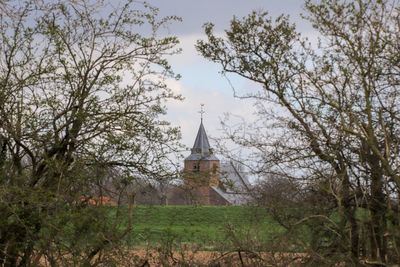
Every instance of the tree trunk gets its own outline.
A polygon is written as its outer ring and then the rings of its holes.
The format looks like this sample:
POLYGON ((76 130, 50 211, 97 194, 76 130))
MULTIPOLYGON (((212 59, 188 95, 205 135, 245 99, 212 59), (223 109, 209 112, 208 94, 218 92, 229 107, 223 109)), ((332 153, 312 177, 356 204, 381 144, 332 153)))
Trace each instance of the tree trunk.
POLYGON ((382 170, 379 163, 379 159, 374 155, 370 155, 369 160, 369 165, 371 169, 371 199, 370 206, 372 230, 372 239, 373 243, 371 256, 373 260, 379 260, 384 263, 386 263, 387 247, 385 238, 386 226, 386 216, 387 210, 384 192, 383 183, 383 176, 381 170, 382 170), (374 249, 376 252, 375 254, 374 249))

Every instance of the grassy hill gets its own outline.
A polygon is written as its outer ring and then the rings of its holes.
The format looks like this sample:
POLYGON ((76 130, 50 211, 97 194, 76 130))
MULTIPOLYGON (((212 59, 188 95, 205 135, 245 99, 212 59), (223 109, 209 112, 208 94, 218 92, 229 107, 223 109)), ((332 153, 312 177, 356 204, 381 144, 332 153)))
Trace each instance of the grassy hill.
POLYGON ((261 208, 236 206, 139 206, 134 208, 133 223, 133 233, 127 238, 127 242, 131 245, 142 245, 148 243, 158 243, 162 242, 179 243, 195 243, 204 247, 225 244, 237 241, 266 241, 272 238, 276 234, 284 230, 270 218, 265 210, 261 208))

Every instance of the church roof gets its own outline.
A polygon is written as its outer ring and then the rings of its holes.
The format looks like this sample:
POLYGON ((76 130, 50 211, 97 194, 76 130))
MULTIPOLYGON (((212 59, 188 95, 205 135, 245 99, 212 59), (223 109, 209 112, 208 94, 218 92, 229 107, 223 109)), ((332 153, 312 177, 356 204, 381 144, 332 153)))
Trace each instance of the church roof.
POLYGON ((212 189, 229 203, 233 205, 243 205, 247 203, 251 200, 250 196, 248 194, 236 193, 232 193, 225 191, 218 187, 214 186, 213 185, 212 189))
POLYGON ((192 149, 191 150, 191 155, 190 155, 184 160, 219 160, 213 153, 212 149, 210 146, 207 135, 205 129, 201 119, 201 121, 197 135, 192 149))
POLYGON ((193 147, 194 150, 201 151, 201 153, 203 153, 209 151, 210 147, 210 146, 206 132, 202 122, 201 122, 193 147))
POLYGON ((244 170, 243 166, 239 163, 235 163, 231 161, 226 162, 222 162, 220 166, 221 177, 221 181, 223 182, 227 192, 232 193, 247 193, 250 191, 251 185, 244 170))

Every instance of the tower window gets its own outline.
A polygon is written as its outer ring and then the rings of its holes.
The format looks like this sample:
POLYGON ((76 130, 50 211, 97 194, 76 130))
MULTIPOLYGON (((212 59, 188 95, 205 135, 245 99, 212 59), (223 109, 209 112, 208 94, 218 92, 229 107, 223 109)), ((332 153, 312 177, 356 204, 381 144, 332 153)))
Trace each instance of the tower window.
POLYGON ((199 171, 199 164, 198 163, 194 163, 193 166, 193 170, 195 171, 199 171))

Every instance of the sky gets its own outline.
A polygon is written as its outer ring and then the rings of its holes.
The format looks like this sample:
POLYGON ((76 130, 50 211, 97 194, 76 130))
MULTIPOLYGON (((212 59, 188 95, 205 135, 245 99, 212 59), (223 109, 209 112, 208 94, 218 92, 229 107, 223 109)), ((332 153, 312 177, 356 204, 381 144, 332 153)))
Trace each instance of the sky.
MULTIPOLYGON (((179 38, 180 46, 183 50, 181 54, 171 57, 170 62, 175 72, 183 77, 178 81, 169 81, 168 83, 175 92, 182 94, 185 99, 183 102, 171 102, 167 105, 168 109, 167 119, 175 126, 180 126, 182 133, 182 143, 189 148, 193 145, 200 122, 200 104, 204 104, 205 113, 203 122, 212 146, 213 146, 213 138, 218 138, 222 135, 220 122, 226 113, 231 113, 250 120, 254 117, 254 110, 251 102, 234 98, 232 86, 238 90, 258 90, 255 85, 241 78, 230 78, 231 84, 219 73, 220 69, 219 65, 208 61, 201 57, 194 47, 197 39, 206 39, 202 27, 205 22, 212 22, 215 26, 215 31, 220 34, 229 27, 229 23, 233 16, 241 18, 254 10, 262 10, 267 11, 273 19, 283 13, 290 15, 292 22, 296 23, 298 31, 307 36, 312 37, 313 33, 312 27, 308 23, 301 19, 300 15, 303 11, 303 1, 299 0, 204 0, 200 1, 188 0, 147 0, 148 3, 160 9, 160 16, 176 15, 182 18, 182 22, 177 22, 169 26, 168 31, 179 38)), ((187 151, 185 156, 191 153, 187 151)))

